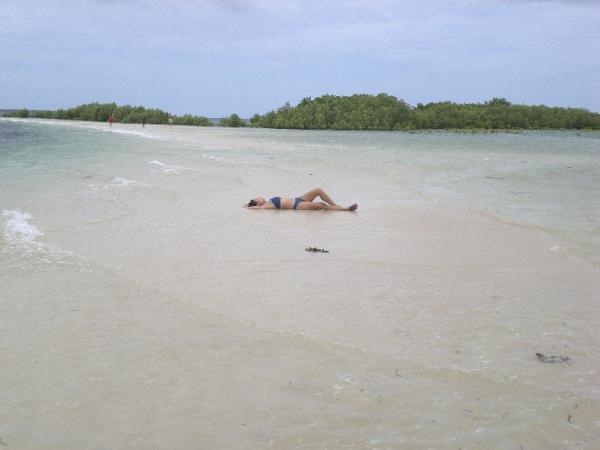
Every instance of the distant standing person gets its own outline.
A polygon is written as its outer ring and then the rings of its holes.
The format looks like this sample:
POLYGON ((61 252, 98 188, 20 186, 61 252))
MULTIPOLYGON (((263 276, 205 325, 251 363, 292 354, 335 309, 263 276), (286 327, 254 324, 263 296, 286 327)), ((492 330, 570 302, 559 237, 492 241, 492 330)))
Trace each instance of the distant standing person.
POLYGON ((169 116, 168 121, 169 125, 171 125, 172 127, 173 123, 173 117, 169 116))
POLYGON ((145 117, 142 117, 142 127, 145 127, 145 121, 146 121, 145 117))
POLYGON ((111 114, 109 114, 108 120, 110 128, 111 126, 112 128, 113 120, 113 115, 111 114))

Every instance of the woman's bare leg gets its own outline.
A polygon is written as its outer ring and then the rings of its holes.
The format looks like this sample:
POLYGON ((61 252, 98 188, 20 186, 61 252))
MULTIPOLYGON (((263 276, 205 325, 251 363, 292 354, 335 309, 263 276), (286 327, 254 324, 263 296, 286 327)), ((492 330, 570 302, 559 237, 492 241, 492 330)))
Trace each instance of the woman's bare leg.
POLYGON ((331 205, 325 202, 317 202, 307 201, 299 204, 297 208, 299 210, 323 210, 346 211, 353 211, 357 209, 357 204, 353 204, 352 206, 348 207, 344 207, 336 205, 331 205))
POLYGON ((316 197, 320 197, 323 201, 332 206, 337 206, 337 204, 331 199, 327 193, 320 188, 316 188, 302 195, 301 197, 305 200, 309 202, 312 202, 316 197))

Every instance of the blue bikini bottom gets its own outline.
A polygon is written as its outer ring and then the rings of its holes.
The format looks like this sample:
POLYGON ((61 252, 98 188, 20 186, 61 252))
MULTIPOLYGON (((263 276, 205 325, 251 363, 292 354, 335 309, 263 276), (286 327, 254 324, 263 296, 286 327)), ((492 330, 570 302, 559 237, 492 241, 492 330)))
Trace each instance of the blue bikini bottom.
POLYGON ((273 197, 268 200, 274 205, 276 209, 280 209, 281 207, 281 197, 273 197))

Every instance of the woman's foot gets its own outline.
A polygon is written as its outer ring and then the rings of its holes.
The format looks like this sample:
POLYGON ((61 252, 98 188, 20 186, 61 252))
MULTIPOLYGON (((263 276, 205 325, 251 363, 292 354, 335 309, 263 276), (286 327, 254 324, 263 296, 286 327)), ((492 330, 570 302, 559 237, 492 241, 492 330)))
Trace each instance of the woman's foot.
POLYGON ((355 211, 358 207, 358 206, 356 203, 354 204, 349 207, 349 211, 355 211))

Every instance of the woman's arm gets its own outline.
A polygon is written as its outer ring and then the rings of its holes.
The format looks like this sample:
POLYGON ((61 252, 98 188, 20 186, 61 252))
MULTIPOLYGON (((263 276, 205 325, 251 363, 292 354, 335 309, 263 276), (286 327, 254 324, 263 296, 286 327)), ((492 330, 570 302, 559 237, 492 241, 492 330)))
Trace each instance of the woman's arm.
POLYGON ((273 205, 269 202, 263 205, 259 206, 253 206, 243 205, 244 208, 251 209, 274 209, 274 205, 273 205))

